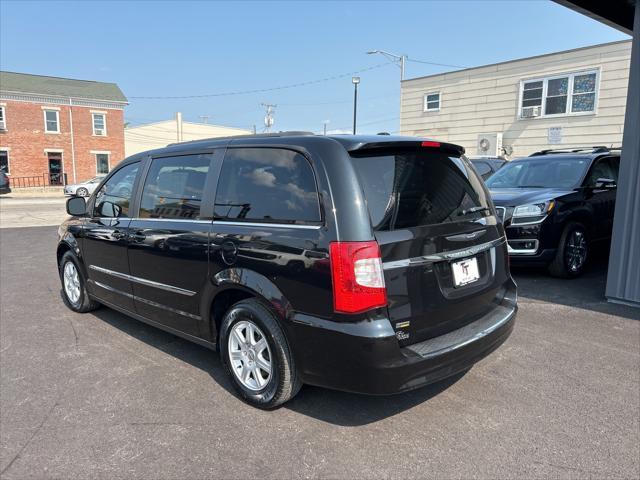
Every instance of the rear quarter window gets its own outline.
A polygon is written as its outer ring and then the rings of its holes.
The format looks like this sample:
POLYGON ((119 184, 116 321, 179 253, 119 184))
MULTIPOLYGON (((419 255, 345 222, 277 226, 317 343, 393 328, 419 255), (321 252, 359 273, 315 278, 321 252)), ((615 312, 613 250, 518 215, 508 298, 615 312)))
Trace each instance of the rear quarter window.
POLYGON ((267 222, 298 223, 320 222, 321 218, 318 194, 313 170, 308 160, 300 153, 290 150, 275 148, 232 148, 227 150, 224 160, 218 184, 215 203, 215 217, 221 219, 267 222))

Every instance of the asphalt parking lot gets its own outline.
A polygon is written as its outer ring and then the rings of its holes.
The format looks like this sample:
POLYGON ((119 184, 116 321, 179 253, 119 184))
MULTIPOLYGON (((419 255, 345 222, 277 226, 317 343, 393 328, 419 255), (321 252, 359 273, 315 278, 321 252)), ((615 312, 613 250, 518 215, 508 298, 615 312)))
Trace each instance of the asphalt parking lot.
POLYGON ((62 194, 36 197, 26 195, 21 192, 13 192, 10 194, 0 196, 0 228, 9 228, 39 226, 50 225, 58 225, 63 221, 66 216, 65 204, 66 200, 62 194))
POLYGON ((462 376, 397 397, 367 397, 306 386, 294 400, 274 412, 257 411, 236 399, 214 353, 104 308, 85 316, 71 312, 62 304, 55 262, 56 227, 4 228, 0 233, 0 476, 4 479, 43 478, 276 478, 295 477, 366 478, 413 477, 452 478, 640 478, 640 310, 606 303, 603 298, 606 259, 597 261, 585 277, 572 281, 553 280, 539 272, 515 271, 520 288, 520 312, 514 333, 502 347, 462 376))

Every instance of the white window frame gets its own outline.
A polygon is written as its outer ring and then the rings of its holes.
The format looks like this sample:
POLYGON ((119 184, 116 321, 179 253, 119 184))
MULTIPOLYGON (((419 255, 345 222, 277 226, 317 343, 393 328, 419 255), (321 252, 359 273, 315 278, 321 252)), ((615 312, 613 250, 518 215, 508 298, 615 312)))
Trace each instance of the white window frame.
POLYGON ((6 153, 7 161, 7 170, 4 172, 9 175, 11 174, 10 159, 10 148, 6 147, 1 147, 0 150, 0 152, 2 152, 6 153))
POLYGON ((6 131, 7 129, 6 110, 6 105, 4 104, 0 104, 0 110, 2 119, 2 123, 0 126, 0 131, 6 131))
POLYGON ((93 136, 97 136, 106 137, 107 135, 107 114, 106 112, 98 111, 93 111, 91 112, 92 122, 92 126, 93 136), (101 134, 96 133, 95 122, 95 117, 98 116, 102 116, 104 128, 103 129, 103 133, 101 134))
POLYGON ((440 111, 441 108, 442 96, 440 91, 432 91, 434 92, 429 92, 424 94, 423 99, 423 111, 426 112, 435 112, 440 111), (427 100, 428 96, 432 96, 430 95, 438 95, 438 108, 430 108, 429 109, 427 100))
POLYGON ((90 152, 94 155, 96 168, 96 176, 99 175, 107 175, 110 171, 111 173, 111 161, 110 163, 111 156, 111 152, 109 151, 92 151, 90 152), (106 155, 107 157, 107 161, 108 171, 105 173, 98 172, 98 155, 106 155))
POLYGON ((47 134, 60 134, 60 113, 59 109, 53 108, 43 108, 44 129, 44 133, 47 134), (57 129, 56 131, 52 131, 47 129, 47 117, 46 119, 47 112, 54 112, 56 115, 56 125, 57 129))
MULTIPOLYGON (((595 115, 597 114, 600 91, 600 67, 563 73, 531 78, 521 79, 519 88, 518 111, 518 119, 523 120, 534 120, 540 118, 549 118, 574 116, 595 115), (589 74, 596 74, 595 87, 594 109, 590 111, 578 112, 572 112, 574 79, 577 76, 586 75, 589 74), (564 113, 550 114, 546 114, 546 105, 548 86, 548 81, 562 78, 568 78, 566 111, 564 113), (523 109, 522 102, 523 104, 524 87, 525 83, 535 82, 536 81, 543 81, 542 102, 539 108, 541 109, 540 115, 536 117, 523 117, 522 113, 523 109)), ((532 107, 523 107, 526 108, 534 108, 532 107)))

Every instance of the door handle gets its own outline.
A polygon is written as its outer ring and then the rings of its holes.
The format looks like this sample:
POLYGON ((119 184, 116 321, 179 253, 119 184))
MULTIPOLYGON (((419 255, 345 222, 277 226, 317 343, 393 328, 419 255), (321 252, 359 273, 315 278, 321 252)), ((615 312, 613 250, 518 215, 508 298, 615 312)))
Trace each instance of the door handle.
POLYGON ((111 235, 114 239, 119 240, 123 239, 127 237, 127 234, 124 232, 118 230, 114 230, 111 235))

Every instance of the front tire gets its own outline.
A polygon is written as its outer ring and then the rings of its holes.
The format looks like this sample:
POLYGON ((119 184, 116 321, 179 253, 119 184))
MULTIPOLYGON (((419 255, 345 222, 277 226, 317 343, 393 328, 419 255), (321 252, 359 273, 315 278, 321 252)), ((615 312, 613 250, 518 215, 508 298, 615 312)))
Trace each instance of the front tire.
POLYGON ((272 409, 295 397, 301 386, 293 358, 284 334, 273 312, 257 299, 247 299, 234 304, 226 313, 221 323, 219 346, 221 359, 240 397, 251 405, 263 409, 272 409))
POLYGON ((88 197, 89 195, 88 189, 81 187, 76 191, 76 195, 80 197, 88 197))
POLYGON ((572 222, 567 225, 561 237, 555 258, 549 266, 549 271, 552 276, 563 278, 574 278, 583 274, 588 257, 588 238, 585 227, 581 223, 572 222))
POLYGON ((62 287, 62 296, 67 307, 76 312, 81 313, 85 313, 94 310, 99 307, 98 303, 90 298, 86 289, 86 279, 83 274, 77 258, 73 252, 67 251, 62 257, 59 264, 59 271, 62 287))

